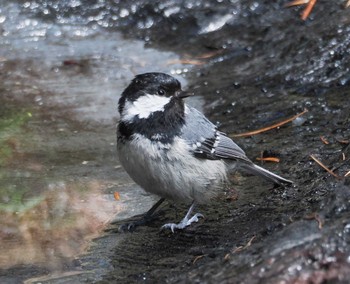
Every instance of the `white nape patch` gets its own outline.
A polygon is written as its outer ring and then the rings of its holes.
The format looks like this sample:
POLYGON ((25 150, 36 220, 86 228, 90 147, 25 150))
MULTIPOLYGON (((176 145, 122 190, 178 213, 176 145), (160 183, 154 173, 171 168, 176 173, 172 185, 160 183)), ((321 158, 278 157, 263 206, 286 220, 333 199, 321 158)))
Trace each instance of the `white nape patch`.
POLYGON ((130 121, 137 117, 141 119, 147 118, 153 113, 159 111, 164 111, 164 107, 171 101, 171 97, 165 97, 156 95, 146 94, 136 100, 132 102, 130 101, 126 101, 123 112, 122 116, 122 120, 130 121))

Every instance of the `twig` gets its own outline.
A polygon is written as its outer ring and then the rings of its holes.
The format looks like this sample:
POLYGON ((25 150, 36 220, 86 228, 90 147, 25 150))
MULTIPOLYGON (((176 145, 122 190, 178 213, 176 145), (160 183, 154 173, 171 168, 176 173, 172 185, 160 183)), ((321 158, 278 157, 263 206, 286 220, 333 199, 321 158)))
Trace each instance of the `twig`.
POLYGON ((321 218, 317 213, 312 213, 311 215, 307 216, 305 216, 305 219, 309 220, 314 219, 318 222, 318 228, 321 229, 323 228, 324 222, 321 218))
POLYGON ((310 155, 311 158, 319 165, 329 173, 335 177, 337 178, 341 178, 326 166, 319 160, 313 155, 310 155))
POLYGON ((203 61, 192 59, 180 59, 178 60, 171 60, 167 62, 167 65, 184 64, 193 65, 203 65, 204 63, 203 61))
POLYGON ((240 252, 240 251, 244 250, 249 247, 250 247, 253 241, 256 237, 257 236, 253 236, 247 243, 245 246, 240 246, 236 248, 233 250, 232 249, 232 253, 240 252))
POLYGON ((302 17, 301 15, 302 20, 306 20, 311 12, 317 0, 310 0, 306 7, 302 13, 302 17))
POLYGON ((253 236, 247 243, 247 244, 243 246, 239 246, 235 248, 229 253, 228 253, 224 256, 224 260, 228 260, 230 258, 230 254, 234 254, 235 253, 240 252, 251 246, 251 245, 253 241, 256 237, 257 236, 253 236))
POLYGON ((306 8, 303 11, 301 16, 302 20, 306 20, 311 12, 313 8, 317 1, 318 0, 296 0, 286 4, 285 6, 287 7, 303 5, 303 4, 307 4, 306 8))
MULTIPOLYGON (((300 5, 307 4, 306 8, 303 11, 301 16, 302 20, 306 20, 308 17, 317 1, 318 0, 295 0, 291 2, 290 2, 285 5, 285 7, 299 6, 300 5)), ((350 7, 350 0, 348 0, 345 5, 345 9, 346 8, 350 7)))
POLYGON ((197 261, 198 260, 206 256, 207 255, 198 255, 200 256, 196 256, 195 259, 194 259, 192 264, 195 264, 197 261))
POLYGON ((350 171, 348 171, 345 175, 344 177, 346 177, 350 176, 350 171))
POLYGON ((299 5, 308 4, 309 0, 296 0, 291 2, 290 2, 286 4, 285 3, 285 7, 299 6, 299 5))
POLYGON ((202 59, 206 59, 211 58, 223 52, 223 48, 222 50, 218 50, 211 52, 205 53, 198 56, 195 58, 202 59))
POLYGON ((328 145, 329 143, 329 142, 324 136, 320 136, 321 141, 325 144, 328 145))
POLYGON ((343 139, 335 138, 340 144, 349 144, 350 142, 350 140, 343 139))
POLYGON ((253 131, 237 134, 229 135, 232 137, 240 137, 256 135, 257 134, 268 131, 272 129, 277 128, 285 124, 294 120, 304 114, 308 112, 307 108, 306 110, 305 108, 304 111, 292 117, 280 122, 264 128, 253 131))

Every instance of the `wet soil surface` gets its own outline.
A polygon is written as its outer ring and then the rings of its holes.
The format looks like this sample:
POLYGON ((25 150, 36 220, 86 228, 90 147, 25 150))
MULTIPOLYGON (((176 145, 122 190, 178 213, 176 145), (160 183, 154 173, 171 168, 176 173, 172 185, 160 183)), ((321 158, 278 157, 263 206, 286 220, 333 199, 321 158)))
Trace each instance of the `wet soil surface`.
MULTIPOLYGON (((281 158, 279 163, 265 163, 263 166, 294 181, 295 185, 285 188, 276 188, 258 178, 238 173, 231 175, 232 184, 217 202, 196 208, 206 217, 193 226, 174 233, 158 230, 163 223, 180 220, 186 211, 188 205, 165 203, 154 222, 131 233, 119 233, 120 220, 110 224, 104 233, 93 241, 89 249, 60 273, 29 280, 38 283, 130 283, 134 282, 157 283, 348 283, 350 278, 350 176, 344 177, 350 170, 350 99, 350 24, 350 10, 344 10, 341 2, 320 1, 315 7, 309 20, 302 22, 298 16, 302 8, 284 9, 285 1, 190 1, 135 1, 116 4, 112 1, 102 4, 97 1, 82 11, 81 4, 60 6, 47 1, 36 1, 41 4, 32 12, 34 17, 47 16, 48 22, 77 14, 89 26, 97 25, 90 17, 99 14, 107 31, 121 30, 125 37, 143 39, 149 47, 175 51, 186 61, 194 65, 187 74, 188 89, 205 98, 205 113, 224 131, 232 135, 261 128, 290 117, 305 110, 309 111, 292 123, 261 134, 235 139, 253 161, 263 155, 281 158), (336 177, 328 173, 309 156, 313 155, 334 171, 336 177)), ((5 275, 19 273, 15 270, 1 273, 5 275)), ((27 278, 34 274, 26 272, 27 278)))

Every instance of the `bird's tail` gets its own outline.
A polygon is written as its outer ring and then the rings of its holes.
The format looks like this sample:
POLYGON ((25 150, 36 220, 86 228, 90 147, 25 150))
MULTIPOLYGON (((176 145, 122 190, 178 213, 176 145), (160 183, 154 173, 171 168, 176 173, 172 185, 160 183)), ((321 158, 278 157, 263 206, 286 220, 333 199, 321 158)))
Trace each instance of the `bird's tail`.
POLYGON ((240 168, 249 173, 255 175, 259 176, 269 181, 271 181, 275 183, 276 184, 282 185, 293 184, 293 182, 269 171, 261 167, 254 164, 255 163, 248 164, 249 163, 241 165, 240 164, 240 168))

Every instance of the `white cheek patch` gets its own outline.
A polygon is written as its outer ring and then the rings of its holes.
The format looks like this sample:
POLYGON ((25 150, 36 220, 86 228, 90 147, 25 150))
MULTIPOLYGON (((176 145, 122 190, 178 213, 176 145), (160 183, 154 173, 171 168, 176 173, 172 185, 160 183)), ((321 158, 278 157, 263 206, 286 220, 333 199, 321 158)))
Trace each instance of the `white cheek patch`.
POLYGON ((123 112, 122 117, 123 120, 130 121, 137 117, 141 119, 149 117, 152 113, 159 111, 164 111, 165 106, 170 102, 171 98, 169 97, 165 97, 154 95, 147 94, 140 97, 134 102, 126 101, 123 112))

